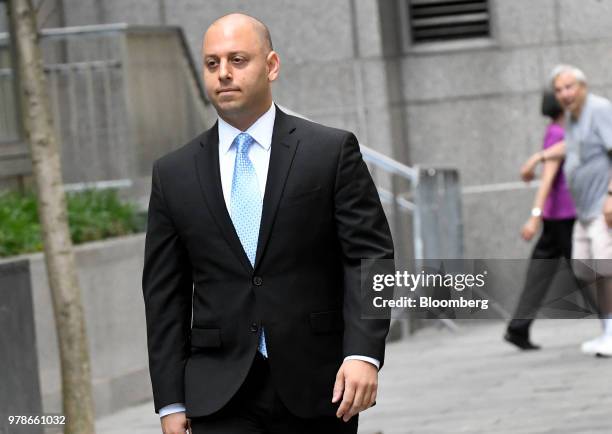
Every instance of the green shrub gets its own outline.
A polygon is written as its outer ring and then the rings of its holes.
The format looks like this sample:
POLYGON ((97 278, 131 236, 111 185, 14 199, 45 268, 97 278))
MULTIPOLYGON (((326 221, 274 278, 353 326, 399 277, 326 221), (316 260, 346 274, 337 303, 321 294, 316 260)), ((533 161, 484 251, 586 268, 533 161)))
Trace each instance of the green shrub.
MULTIPOLYGON (((142 229, 142 220, 133 204, 122 202, 119 198, 115 190, 87 190, 87 191, 67 193, 69 226, 73 243, 77 244, 137 232, 142 229)), ((0 192, 0 256, 9 256, 42 250, 42 233, 38 218, 36 197, 34 193, 23 194, 12 192, 0 192)))

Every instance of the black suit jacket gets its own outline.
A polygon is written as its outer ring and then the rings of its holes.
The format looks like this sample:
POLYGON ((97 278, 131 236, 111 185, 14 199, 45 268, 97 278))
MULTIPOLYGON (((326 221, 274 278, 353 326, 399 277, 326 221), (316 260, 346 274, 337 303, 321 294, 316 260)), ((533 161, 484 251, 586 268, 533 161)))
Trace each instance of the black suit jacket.
POLYGON ((245 379, 257 350, 259 335, 264 326, 272 380, 283 402, 292 413, 303 418, 334 414, 337 406, 331 404, 332 389, 337 371, 346 355, 365 355, 383 361, 389 320, 361 320, 360 262, 362 258, 393 258, 393 246, 389 228, 374 185, 353 134, 287 115, 277 108, 255 266, 251 266, 235 231, 223 197, 220 177, 217 125, 177 150, 154 162, 146 239, 143 288, 146 311, 150 371, 156 411, 170 403, 185 402, 188 417, 208 415, 220 409, 235 393, 245 379))

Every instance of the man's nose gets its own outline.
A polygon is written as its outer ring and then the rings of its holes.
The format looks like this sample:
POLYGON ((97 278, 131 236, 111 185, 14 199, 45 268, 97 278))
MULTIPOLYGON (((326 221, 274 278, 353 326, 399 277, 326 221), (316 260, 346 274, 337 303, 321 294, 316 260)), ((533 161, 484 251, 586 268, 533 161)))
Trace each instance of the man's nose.
POLYGON ((231 71, 228 62, 224 60, 221 60, 219 66, 219 78, 222 80, 227 80, 232 77, 231 76, 231 71))

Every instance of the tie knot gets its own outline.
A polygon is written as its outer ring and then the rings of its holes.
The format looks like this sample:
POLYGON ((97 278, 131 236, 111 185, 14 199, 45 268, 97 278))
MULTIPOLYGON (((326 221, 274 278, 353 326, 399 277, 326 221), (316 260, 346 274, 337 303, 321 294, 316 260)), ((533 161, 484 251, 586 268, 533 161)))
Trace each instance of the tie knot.
POLYGON ((237 150, 237 153, 244 154, 248 153, 249 148, 254 141, 253 137, 248 134, 243 132, 238 135, 234 140, 235 145, 237 150))

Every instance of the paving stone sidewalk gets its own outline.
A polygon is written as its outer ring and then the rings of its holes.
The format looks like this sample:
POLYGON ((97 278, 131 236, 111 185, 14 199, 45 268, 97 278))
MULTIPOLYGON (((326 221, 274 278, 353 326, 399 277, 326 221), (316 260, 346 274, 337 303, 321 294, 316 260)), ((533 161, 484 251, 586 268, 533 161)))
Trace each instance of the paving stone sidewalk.
MULTIPOLYGON (((364 413, 360 421, 360 434, 523 433, 612 433, 612 359, 584 356, 579 350, 580 343, 601 333, 598 320, 538 320, 534 327, 532 340, 543 345, 543 350, 527 353, 518 351, 501 341, 503 323, 489 321, 464 326, 456 333, 432 327, 421 331, 410 339, 390 344, 387 348, 386 364, 381 373, 378 405, 364 413)), ((159 420, 152 410, 152 403, 147 403, 97 420, 97 434, 160 434, 159 420)))

